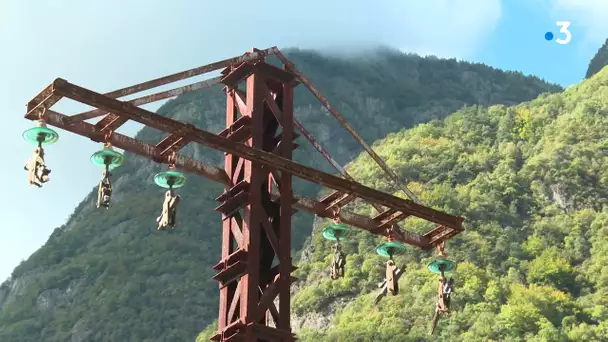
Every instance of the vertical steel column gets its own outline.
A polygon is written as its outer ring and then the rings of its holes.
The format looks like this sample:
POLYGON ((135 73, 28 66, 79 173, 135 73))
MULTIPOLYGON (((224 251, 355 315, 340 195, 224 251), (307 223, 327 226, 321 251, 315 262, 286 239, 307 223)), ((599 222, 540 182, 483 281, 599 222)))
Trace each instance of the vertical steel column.
MULTIPOLYGON (((292 175, 245 159, 225 154, 225 168, 231 181, 229 188, 217 200, 223 203, 215 210, 222 212, 223 223, 222 260, 214 268, 220 272, 213 278, 220 282, 220 303, 218 323, 218 333, 211 339, 218 341, 294 341, 290 326, 290 291, 292 266, 291 253, 291 225, 293 192, 292 175), (279 189, 280 198, 272 200, 271 194, 273 186, 279 189), (276 297, 280 300, 278 309, 275 304, 276 297)), ((219 134, 241 141, 247 145, 291 159, 294 147, 293 98, 293 83, 286 81, 291 74, 259 61, 246 78, 246 93, 236 87, 227 86, 227 129, 219 134), (237 107, 242 117, 236 118, 237 107)), ((240 72, 236 67, 233 72, 240 72)))
MULTIPOLYGON (((220 286, 220 299, 218 323, 219 330, 222 331, 231 323, 233 317, 228 317, 229 307, 234 298, 236 290, 236 283, 232 283, 227 286, 220 286)), ((235 220, 222 212, 222 260, 227 260, 230 255, 234 252, 234 237, 231 230, 232 225, 236 225, 235 220)), ((225 169, 230 181, 230 187, 232 187, 237 183, 239 175, 238 170, 235 175, 235 168, 237 164, 237 157, 226 153, 225 158, 225 169)), ((226 126, 229 127, 236 121, 237 115, 235 102, 233 94, 227 91, 226 116, 226 126)))
MULTIPOLYGON (((242 300, 240 315, 247 325, 245 341, 258 341, 252 328, 248 323, 255 322, 258 317, 258 309, 260 280, 261 244, 263 210, 262 205, 262 187, 266 180, 260 165, 246 159, 245 164, 245 179, 249 184, 249 199, 245 209, 245 218, 243 222, 243 237, 247 254, 247 272, 241 277, 241 296, 245 301, 244 306, 242 300)), ((247 78, 246 87, 246 104, 249 112, 241 114, 251 116, 251 137, 246 144, 252 147, 263 149, 264 145, 264 128, 263 95, 260 89, 262 78, 255 72, 247 78)))
MULTIPOLYGON (((292 182, 292 175, 282 171, 280 183, 280 197, 284 200, 281 200, 280 205, 280 276, 279 306, 280 318, 277 325, 280 329, 284 329, 290 332, 290 298, 291 274, 293 268, 291 256, 291 226, 293 211, 291 204, 291 199, 293 195, 292 182)), ((293 116, 294 96, 293 98, 294 90, 292 86, 287 84, 282 84, 282 126, 281 153, 282 157, 291 160, 294 148, 293 144, 294 134, 294 121, 293 116)))

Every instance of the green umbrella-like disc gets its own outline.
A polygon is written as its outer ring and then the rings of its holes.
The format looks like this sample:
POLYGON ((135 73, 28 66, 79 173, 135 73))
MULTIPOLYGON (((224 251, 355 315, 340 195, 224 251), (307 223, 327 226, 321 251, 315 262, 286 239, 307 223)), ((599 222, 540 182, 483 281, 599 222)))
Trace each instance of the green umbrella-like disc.
POLYGON ((59 136, 57 132, 45 126, 39 127, 34 127, 27 130, 22 135, 25 140, 37 145, 40 141, 44 144, 52 144, 56 142, 59 138, 59 136))
POLYGON ((174 188, 174 189, 183 187, 185 184, 187 179, 185 175, 178 171, 172 170, 168 170, 170 171, 165 171, 158 174, 154 176, 154 182, 159 186, 165 188, 174 188))
POLYGON ((404 244, 394 241, 390 241, 382 243, 378 246, 376 250, 377 254, 381 256, 390 258, 393 256, 402 254, 405 252, 406 248, 404 244))
POLYGON ((346 225, 339 223, 334 223, 324 228, 322 234, 324 238, 328 240, 335 241, 339 239, 341 239, 350 231, 350 227, 346 225))
POLYGON ((108 162, 111 169, 118 167, 122 165, 125 159, 123 154, 114 150, 110 147, 103 147, 105 148, 92 154, 91 159, 92 163, 96 165, 101 167, 105 167, 108 162))
POLYGON ((456 268, 456 262, 453 261, 448 259, 442 258, 437 258, 428 264, 427 268, 433 273, 437 274, 441 274, 441 270, 442 268, 444 273, 448 273, 452 271, 456 268))

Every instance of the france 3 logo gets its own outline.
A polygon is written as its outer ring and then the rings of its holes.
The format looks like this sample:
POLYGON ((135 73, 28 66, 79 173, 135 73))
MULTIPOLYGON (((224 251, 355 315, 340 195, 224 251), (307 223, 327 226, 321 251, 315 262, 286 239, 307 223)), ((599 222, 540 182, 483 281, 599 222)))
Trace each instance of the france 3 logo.
MULTIPOLYGON (((570 42, 572 37, 571 33, 568 28, 570 27, 571 23, 572 22, 566 21, 556 21, 556 26, 560 27, 560 28, 559 32, 563 34, 564 36, 563 38, 559 38, 555 39, 556 43, 564 45, 569 43, 570 42)), ((545 38, 548 42, 549 41, 553 40, 554 36, 554 34, 550 31, 545 33, 545 38)))

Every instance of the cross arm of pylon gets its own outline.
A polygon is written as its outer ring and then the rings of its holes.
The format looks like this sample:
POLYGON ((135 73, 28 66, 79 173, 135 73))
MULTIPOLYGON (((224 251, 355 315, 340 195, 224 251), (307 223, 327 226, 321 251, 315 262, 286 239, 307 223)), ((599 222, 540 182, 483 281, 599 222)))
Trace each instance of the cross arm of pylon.
MULTIPOLYGON (((120 117, 135 121, 170 134, 179 134, 189 142, 196 142, 224 152, 233 154, 260 164, 269 166, 303 179, 352 195, 380 206, 386 207, 395 212, 400 219, 410 216, 415 216, 437 224, 436 233, 431 236, 423 236, 405 231, 394 237, 404 242, 427 250, 434 245, 428 243, 434 239, 436 244, 446 236, 462 231, 463 218, 447 214, 364 186, 358 183, 328 174, 259 149, 253 148, 232 140, 156 114, 128 103, 92 91, 70 83, 62 79, 58 79, 45 89, 46 93, 31 101, 31 110, 26 114, 26 118, 33 120, 39 119, 35 108, 47 108, 58 100, 57 98, 66 97, 97 108, 107 113, 112 113, 120 117)), ((47 110, 46 119, 49 124, 86 136, 95 140, 100 140, 103 134, 99 128, 81 121, 65 125, 65 116, 47 110)), ((342 211, 341 217, 345 223, 364 229, 376 234, 383 234, 382 227, 387 225, 387 222, 342 211)), ((223 177, 222 173, 207 166, 202 166, 183 156, 176 158, 183 162, 185 171, 195 172, 208 178, 218 181, 223 177)), ((311 211, 323 217, 329 216, 322 203, 314 201, 301 201, 293 199, 303 205, 305 210, 311 211)), ((147 157, 151 158, 160 154, 157 148, 151 145, 143 146, 141 142, 137 142, 140 154, 145 153, 147 157)), ((136 153, 130 144, 117 144, 114 146, 136 153)), ((113 139, 120 136, 115 133, 113 139)), ((182 167, 176 163, 176 167, 182 167)))

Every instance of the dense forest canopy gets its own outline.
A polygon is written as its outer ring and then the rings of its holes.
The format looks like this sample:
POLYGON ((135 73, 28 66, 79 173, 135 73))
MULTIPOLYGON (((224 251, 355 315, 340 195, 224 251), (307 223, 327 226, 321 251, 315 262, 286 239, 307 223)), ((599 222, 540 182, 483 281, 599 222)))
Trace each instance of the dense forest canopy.
POLYGON ((591 60, 588 69, 586 73, 586 79, 592 76, 608 65, 608 38, 604 43, 600 48, 596 54, 591 60))
MULTIPOLYGON (((319 221, 304 252, 296 274, 301 280, 293 297, 294 320, 302 341, 608 341, 608 105, 608 66, 590 79, 559 94, 545 94, 532 101, 513 106, 467 106, 443 120, 433 121, 391 134, 374 145, 375 150, 403 177, 411 180, 409 186, 425 204, 466 217, 466 231, 447 243, 447 253, 460 264, 452 275, 456 281, 452 315, 440 321, 436 336, 428 336, 429 324, 435 305, 437 277, 425 268, 433 255, 412 248, 396 262, 407 264, 407 271, 400 281, 400 295, 383 299, 377 306, 373 304, 378 282, 384 278, 385 260, 375 254, 374 249, 383 239, 357 229, 342 244, 348 254, 346 276, 335 282, 328 277, 328 266, 332 257, 331 246, 319 233, 323 223, 319 221)), ((347 167, 350 174, 365 184, 401 196, 367 155, 361 155, 347 167)), ((405 227, 418 232, 429 230, 427 222, 412 220, 405 227)), ((356 202, 351 208, 363 213, 373 214, 373 208, 356 202)))

